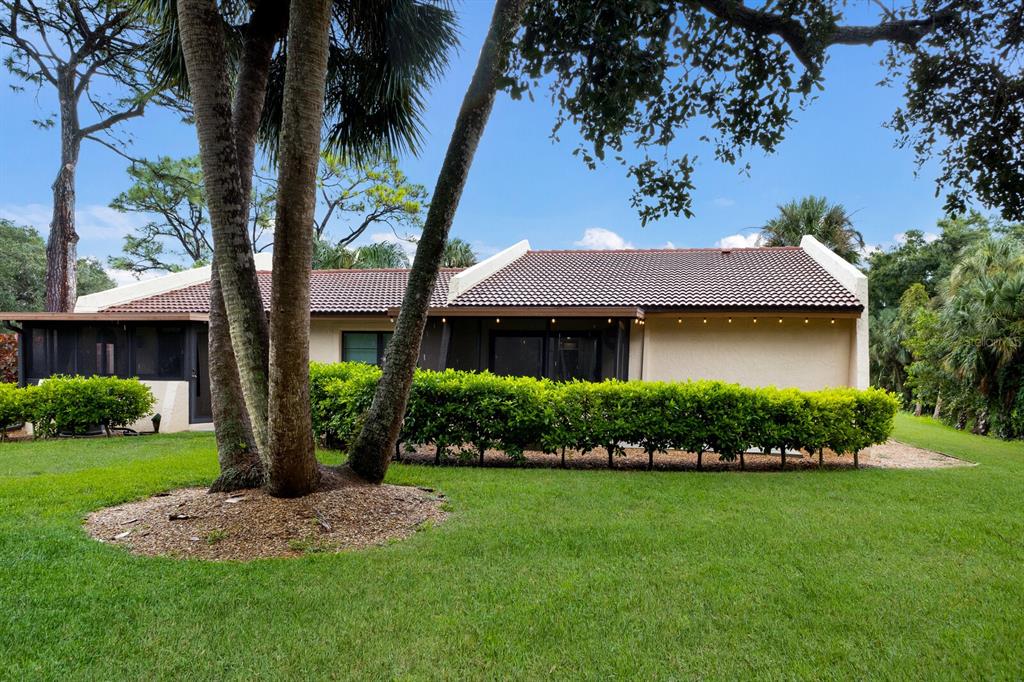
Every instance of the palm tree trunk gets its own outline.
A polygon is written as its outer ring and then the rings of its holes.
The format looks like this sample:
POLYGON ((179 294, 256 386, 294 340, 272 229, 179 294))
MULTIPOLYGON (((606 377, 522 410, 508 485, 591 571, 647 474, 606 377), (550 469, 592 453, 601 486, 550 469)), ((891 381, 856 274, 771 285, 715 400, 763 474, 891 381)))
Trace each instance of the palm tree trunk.
POLYGON ((76 303, 77 273, 77 242, 79 238, 76 232, 75 219, 76 170, 79 157, 81 142, 73 75, 61 67, 58 71, 58 92, 61 133, 61 166, 52 186, 53 198, 53 209, 46 250, 45 307, 47 312, 72 312, 76 303))
POLYGON ((220 470, 220 474, 211 486, 210 492, 227 492, 240 489, 261 487, 265 481, 265 470, 259 457, 244 399, 230 336, 215 255, 211 278, 211 292, 208 365, 212 407, 220 470))
MULTIPOLYGON (((211 487, 211 493, 263 486, 267 472, 260 459, 245 402, 230 336, 230 329, 221 288, 216 256, 212 268, 209 331, 209 370, 213 413, 221 474, 211 487)), ((280 16, 288 8, 284 3, 264 2, 254 10, 244 37, 243 52, 232 105, 232 118, 242 195, 247 198, 250 194, 257 133, 261 116, 274 46, 279 37, 280 16)))
POLYGON ((473 78, 465 95, 437 182, 410 274, 401 310, 396 323, 383 373, 364 424, 350 452, 349 466, 361 477, 372 482, 382 481, 399 434, 427 317, 429 301, 435 285, 448 234, 465 185, 474 155, 493 107, 499 80, 504 74, 511 41, 520 24, 527 0, 498 0, 473 78))
POLYGON ((241 385, 249 414, 255 442, 265 466, 266 462, 268 383, 267 351, 269 334, 247 231, 248 191, 249 180, 242 181, 234 129, 222 21, 213 0, 178 0, 177 8, 181 41, 190 84, 214 242, 215 253, 224 305, 241 385))
POLYGON ((941 414, 942 402, 942 397, 940 393, 936 399, 936 401, 932 417, 937 420, 940 418, 941 414))
POLYGON ((319 482, 319 469, 314 450, 309 397, 309 367, 310 276, 312 260, 312 227, 316 205, 316 173, 319 157, 327 65, 331 0, 292 0, 290 8, 282 125, 279 147, 279 169, 271 305, 268 447, 269 453, 268 490, 272 495, 290 497, 309 494, 319 482))

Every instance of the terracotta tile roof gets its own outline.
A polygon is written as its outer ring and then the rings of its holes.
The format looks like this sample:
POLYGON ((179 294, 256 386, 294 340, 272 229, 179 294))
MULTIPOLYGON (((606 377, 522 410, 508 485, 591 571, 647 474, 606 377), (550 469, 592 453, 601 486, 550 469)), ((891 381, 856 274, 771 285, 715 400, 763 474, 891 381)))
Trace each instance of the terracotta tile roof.
POLYGON ((648 309, 667 308, 804 308, 861 309, 861 302, 799 247, 724 249, 687 249, 590 251, 574 250, 530 251, 459 296, 452 304, 460 306, 636 306, 648 309))
MULTIPOLYGON (((336 313, 382 313, 401 304, 408 278, 408 270, 324 270, 313 272, 311 280, 311 312, 315 314, 336 313)), ((209 283, 205 282, 104 308, 104 312, 186 312, 205 313, 209 311, 209 283)), ((443 306, 446 302, 449 278, 459 270, 442 269, 431 302, 432 306, 443 306)), ((271 272, 258 272, 265 309, 269 307, 271 272)))
MULTIPOLYGON (((563 250, 529 251, 447 304, 448 281, 460 270, 442 269, 430 306, 537 307, 575 306, 640 307, 650 310, 689 308, 748 309, 803 309, 860 310, 862 303, 799 247, 728 249, 615 250, 603 251, 563 250)), ((311 282, 311 313, 383 313, 400 306, 408 277, 408 270, 315 270, 311 282)), ((209 284, 201 283, 105 308, 103 312, 208 312, 209 284)), ((270 272, 259 272, 265 308, 269 304, 270 272)))

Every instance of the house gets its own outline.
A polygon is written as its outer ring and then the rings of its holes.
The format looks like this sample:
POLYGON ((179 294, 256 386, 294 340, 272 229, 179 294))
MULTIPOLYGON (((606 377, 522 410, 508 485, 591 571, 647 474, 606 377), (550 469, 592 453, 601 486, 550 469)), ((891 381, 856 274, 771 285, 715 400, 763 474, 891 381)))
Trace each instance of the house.
MULTIPOLYGON (((557 380, 610 378, 652 380, 719 379, 751 386, 772 385, 809 389, 868 385, 867 277, 808 235, 799 247, 630 250, 531 250, 524 240, 465 270, 442 269, 434 291, 418 364, 431 369, 490 370, 499 374, 545 376, 557 380)), ((139 377, 153 388, 164 431, 209 429, 211 416, 207 361, 209 266, 80 297, 74 313, 0 313, 21 336, 20 381, 32 383, 58 373, 101 374, 139 377)), ((312 272, 310 354, 312 360, 382 363, 408 278, 407 270, 338 270, 312 272)), ((270 257, 256 256, 264 302, 269 302, 270 257)))

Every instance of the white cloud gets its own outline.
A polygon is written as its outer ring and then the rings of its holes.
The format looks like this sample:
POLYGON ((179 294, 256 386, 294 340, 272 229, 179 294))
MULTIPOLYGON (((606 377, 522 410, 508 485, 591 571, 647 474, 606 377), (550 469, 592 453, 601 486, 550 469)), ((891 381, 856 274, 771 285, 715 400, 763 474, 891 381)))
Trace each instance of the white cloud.
POLYGON ((603 228, 587 228, 584 232, 582 238, 573 244, 588 249, 631 249, 635 248, 632 244, 616 233, 610 230, 603 228))
POLYGON ((668 241, 660 248, 669 249, 674 249, 678 248, 672 241, 668 241))
POLYGON ((401 239, 393 232, 376 232, 369 235, 369 243, 388 242, 399 244, 411 262, 414 257, 417 246, 417 242, 409 239, 401 239))
MULTIPOLYGON (((76 230, 80 237, 88 239, 118 239, 146 223, 145 217, 138 214, 121 213, 107 206, 98 204, 79 205, 76 211, 76 230)), ((36 203, 28 204, 8 204, 0 205, 0 216, 18 224, 33 226, 45 237, 52 217, 52 206, 36 203)))
POLYGON ((106 274, 115 282, 118 287, 128 284, 130 284, 162 276, 166 273, 154 272, 147 272, 140 275, 128 270, 109 268, 105 268, 106 274))
POLYGON ((879 244, 865 244, 862 248, 858 249, 858 252, 862 258, 866 260, 874 253, 882 251, 882 246, 879 244))
POLYGON ((726 197, 715 197, 712 202, 714 206, 721 208, 726 208, 734 206, 737 203, 733 199, 726 197))
POLYGON ((940 235, 930 232, 926 232, 924 235, 924 240, 927 244, 935 241, 939 239, 940 235))
POLYGON ((721 248, 742 248, 757 247, 763 244, 762 236, 758 231, 747 234, 738 233, 724 237, 716 242, 715 246, 721 248))

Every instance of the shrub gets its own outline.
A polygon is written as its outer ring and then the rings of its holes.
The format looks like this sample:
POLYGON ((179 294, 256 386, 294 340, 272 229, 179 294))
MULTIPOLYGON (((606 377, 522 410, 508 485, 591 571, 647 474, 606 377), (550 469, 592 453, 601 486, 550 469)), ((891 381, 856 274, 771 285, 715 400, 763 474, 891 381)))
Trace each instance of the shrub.
POLYGON ((126 426, 147 415, 150 411, 155 401, 150 389, 136 379, 122 379, 111 377, 54 376, 38 385, 21 389, 25 417, 32 422, 37 437, 46 437, 60 434, 81 435, 98 425, 107 429, 126 426))
POLYGON ((15 384, 5 383, 0 383, 0 439, 6 438, 7 428, 26 422, 24 407, 24 390, 18 388, 15 384))
MULTIPOLYGON (((437 447, 438 457, 451 448, 470 448, 478 455, 493 447, 517 459, 526 448, 551 452, 605 450, 611 461, 628 443, 643 448, 650 457, 671 448, 700 453, 712 451, 729 461, 752 448, 816 451, 826 447, 840 454, 855 452, 889 437, 898 403, 894 395, 880 389, 859 390, 843 388, 811 392, 771 388, 752 389, 716 381, 699 381, 672 383, 623 381, 554 383, 549 380, 449 370, 439 372, 419 370, 414 378, 400 440, 407 444, 437 447)), ((322 440, 343 446, 358 432, 381 372, 375 366, 344 364, 312 366, 311 389, 315 431, 322 440)))

